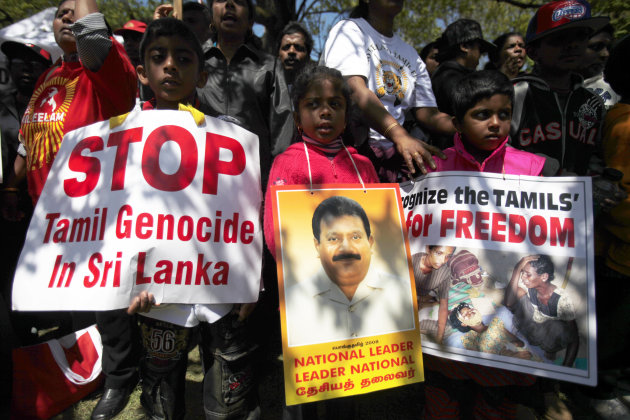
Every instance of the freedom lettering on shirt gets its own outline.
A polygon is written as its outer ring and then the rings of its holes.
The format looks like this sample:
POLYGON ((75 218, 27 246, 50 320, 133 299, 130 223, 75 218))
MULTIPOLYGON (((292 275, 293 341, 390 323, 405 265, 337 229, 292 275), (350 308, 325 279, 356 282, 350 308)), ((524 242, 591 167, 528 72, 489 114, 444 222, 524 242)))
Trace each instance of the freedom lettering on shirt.
POLYGON ((15 276, 13 306, 19 310, 106 310, 127 307, 132 296, 143 290, 153 292, 158 303, 227 303, 256 301, 258 294, 261 262, 262 236, 259 218, 261 195, 257 136, 235 125, 186 111, 156 111, 131 112, 119 126, 117 119, 101 122, 70 132, 65 136, 35 211, 15 276))

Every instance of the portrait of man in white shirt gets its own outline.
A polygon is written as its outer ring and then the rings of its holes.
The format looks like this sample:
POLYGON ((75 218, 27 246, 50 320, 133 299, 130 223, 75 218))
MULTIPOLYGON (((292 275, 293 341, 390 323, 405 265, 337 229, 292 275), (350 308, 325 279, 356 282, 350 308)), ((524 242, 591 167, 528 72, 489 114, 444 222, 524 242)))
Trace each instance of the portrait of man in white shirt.
POLYGON ((365 337, 414 329, 413 306, 409 280, 378 270, 372 262, 375 241, 367 214, 358 202, 344 196, 333 196, 321 202, 314 211, 312 219, 313 243, 322 267, 316 273, 285 290, 288 337, 289 346, 303 345, 365 337))

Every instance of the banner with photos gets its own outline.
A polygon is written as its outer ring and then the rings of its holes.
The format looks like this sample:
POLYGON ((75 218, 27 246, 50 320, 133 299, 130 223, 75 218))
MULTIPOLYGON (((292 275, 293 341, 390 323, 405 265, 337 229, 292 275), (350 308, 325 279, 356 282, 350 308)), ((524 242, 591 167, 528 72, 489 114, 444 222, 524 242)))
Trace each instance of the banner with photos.
POLYGON ((565 177, 547 178, 471 172, 444 172, 431 174, 401 185, 402 201, 416 278, 423 351, 428 354, 473 363, 590 385, 596 384, 596 350, 592 198, 590 177, 565 177))

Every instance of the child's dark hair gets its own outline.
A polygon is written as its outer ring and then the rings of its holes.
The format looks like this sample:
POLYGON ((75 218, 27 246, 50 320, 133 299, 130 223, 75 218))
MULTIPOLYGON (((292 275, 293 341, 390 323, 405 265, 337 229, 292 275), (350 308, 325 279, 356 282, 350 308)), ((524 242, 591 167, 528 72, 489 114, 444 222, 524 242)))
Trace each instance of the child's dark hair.
POLYGON ((185 23, 177 19, 171 18, 161 18, 153 21, 148 25, 146 29, 140 44, 140 57, 144 63, 146 50, 150 43, 159 37, 172 37, 177 36, 182 38, 185 42, 189 44, 198 57, 198 61, 199 71, 202 71, 204 67, 204 56, 201 44, 196 36, 185 23))
POLYGON ((427 245, 428 249, 431 250, 437 249, 441 247, 451 247, 453 249, 453 253, 455 252, 456 248, 455 246, 447 245, 427 245))
POLYGON ((299 102, 304 96, 313 84, 320 82, 324 80, 328 80, 332 82, 336 89, 340 90, 346 101, 346 120, 350 117, 351 92, 341 73, 338 70, 324 66, 311 65, 307 65, 294 81, 292 88, 292 96, 293 110, 299 111, 299 102))
POLYGON ((480 100, 489 98, 495 95, 500 94, 508 96, 511 102, 513 101, 514 93, 513 85, 507 77, 501 72, 494 70, 485 70, 471 73, 470 73, 458 80, 455 84, 451 98, 452 102, 452 108, 455 117, 459 122, 463 121, 464 116, 468 110, 475 106, 480 100))

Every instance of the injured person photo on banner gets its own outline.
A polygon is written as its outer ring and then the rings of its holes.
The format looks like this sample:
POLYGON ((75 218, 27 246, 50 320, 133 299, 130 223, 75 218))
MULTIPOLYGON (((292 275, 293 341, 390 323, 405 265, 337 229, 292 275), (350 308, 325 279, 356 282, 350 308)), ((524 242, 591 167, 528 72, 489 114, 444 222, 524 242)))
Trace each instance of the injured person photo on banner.
POLYGON ((547 178, 493 174, 445 172, 429 175, 400 186, 412 257, 423 349, 426 354, 585 384, 596 384, 596 365, 593 248, 591 184, 588 177, 547 178))

